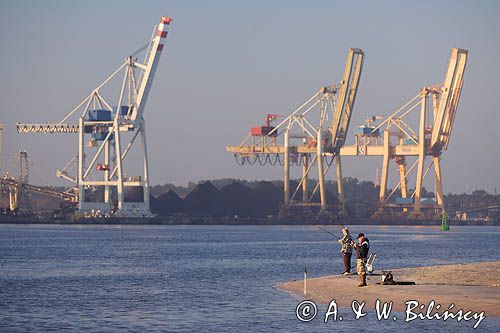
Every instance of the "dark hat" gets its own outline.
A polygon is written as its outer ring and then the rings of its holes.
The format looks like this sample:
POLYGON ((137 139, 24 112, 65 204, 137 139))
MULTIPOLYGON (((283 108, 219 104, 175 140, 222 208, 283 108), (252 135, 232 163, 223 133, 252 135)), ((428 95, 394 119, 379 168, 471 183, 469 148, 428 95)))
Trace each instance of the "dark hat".
POLYGON ((357 237, 358 240, 360 237, 364 237, 365 235, 363 233, 359 233, 357 237))

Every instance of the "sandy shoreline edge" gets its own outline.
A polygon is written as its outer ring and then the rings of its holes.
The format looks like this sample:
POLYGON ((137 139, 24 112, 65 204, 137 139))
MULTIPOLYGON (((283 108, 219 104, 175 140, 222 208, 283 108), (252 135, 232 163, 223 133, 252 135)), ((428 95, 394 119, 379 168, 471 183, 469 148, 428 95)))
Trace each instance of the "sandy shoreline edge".
POLYGON ((394 311, 404 312, 406 308, 405 302, 411 300, 427 305, 433 300, 440 305, 442 311, 446 310, 452 302, 455 306, 452 311, 463 309, 464 311, 485 312, 486 316, 500 317, 500 261, 466 264, 457 264, 398 269, 391 269, 395 281, 414 281, 417 285, 377 285, 381 280, 381 276, 368 276, 368 287, 358 288, 358 275, 343 276, 339 275, 308 278, 307 283, 307 294, 303 295, 304 287, 302 279, 278 284, 276 287, 281 290, 290 292, 303 299, 309 299, 319 303, 328 304, 334 299, 340 307, 350 307, 353 300, 360 302, 366 301, 367 309, 375 309, 375 303, 377 299, 383 302, 393 302, 394 311))

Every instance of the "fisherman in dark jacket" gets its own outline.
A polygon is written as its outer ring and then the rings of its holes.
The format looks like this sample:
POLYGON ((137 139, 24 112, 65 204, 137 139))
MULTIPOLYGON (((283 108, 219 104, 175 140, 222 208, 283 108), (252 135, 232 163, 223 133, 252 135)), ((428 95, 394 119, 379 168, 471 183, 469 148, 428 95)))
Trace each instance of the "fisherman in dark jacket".
POLYGON ((352 243, 357 253, 357 272, 360 277, 360 283, 357 287, 362 287, 367 286, 366 281, 366 264, 368 256, 369 246, 369 241, 362 232, 357 237, 359 243, 352 243))

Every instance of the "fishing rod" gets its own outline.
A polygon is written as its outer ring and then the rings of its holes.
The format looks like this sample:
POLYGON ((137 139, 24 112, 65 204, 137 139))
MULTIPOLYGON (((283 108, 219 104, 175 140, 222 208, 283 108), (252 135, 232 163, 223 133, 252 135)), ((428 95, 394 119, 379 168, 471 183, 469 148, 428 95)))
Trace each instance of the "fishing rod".
POLYGON ((316 226, 317 228, 337 238, 337 239, 341 239, 341 238, 334 234, 319 226, 316 226))
POLYGON ((341 220, 337 214, 335 214, 336 217, 338 221, 343 228, 346 228, 344 224, 343 224, 341 220))

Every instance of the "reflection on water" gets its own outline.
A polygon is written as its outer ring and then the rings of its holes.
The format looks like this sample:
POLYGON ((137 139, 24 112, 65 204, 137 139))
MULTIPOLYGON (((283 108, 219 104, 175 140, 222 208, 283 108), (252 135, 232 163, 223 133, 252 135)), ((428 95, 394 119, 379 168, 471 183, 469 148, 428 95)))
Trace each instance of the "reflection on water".
MULTIPOLYGON (((323 324, 319 318, 309 323, 301 323, 295 317, 295 308, 300 298, 273 288, 277 283, 301 278, 306 266, 311 277, 342 272, 339 245, 333 237, 309 226, 29 226, 0 225, 0 331, 40 331, 57 330, 80 331, 133 331, 156 330, 175 332, 207 331, 226 332, 330 332, 334 330, 357 330, 368 327, 373 331, 421 330, 450 332, 469 331, 473 323, 417 321, 406 324, 401 321, 377 322, 372 315, 356 321, 350 315, 341 322, 323 324)), ((500 260, 497 245, 500 240, 500 227, 452 227, 451 232, 441 233, 437 227, 368 226, 353 226, 350 233, 364 232, 371 241, 371 250, 377 253, 376 268, 408 267, 479 261, 500 260)), ((495 331, 500 324, 499 319, 485 318, 478 331, 495 331)), ((330 230, 341 235, 339 226, 329 226, 330 230)), ((320 313, 326 311, 326 305, 320 305, 320 313)))

